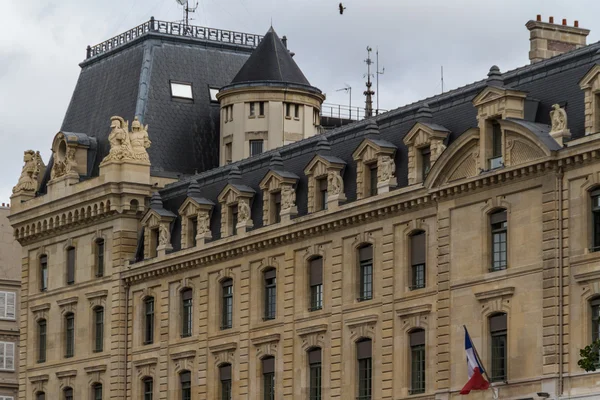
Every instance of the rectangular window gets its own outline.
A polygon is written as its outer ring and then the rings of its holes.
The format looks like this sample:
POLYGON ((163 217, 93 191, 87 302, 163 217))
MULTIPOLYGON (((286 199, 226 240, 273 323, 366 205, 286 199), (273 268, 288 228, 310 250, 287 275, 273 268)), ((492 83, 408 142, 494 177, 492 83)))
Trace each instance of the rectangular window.
POLYGON ((291 116, 291 104, 289 103, 285 103, 285 116, 288 118, 292 117, 291 116))
POLYGON ((219 88, 209 87, 209 92, 210 102, 213 103, 218 103, 217 95, 219 91, 219 88))
POLYGON ((424 288, 426 284, 426 268, 425 270, 426 262, 426 233, 422 231, 412 235, 410 238, 411 246, 411 285, 410 289, 412 290, 424 288))
POLYGON ((102 277, 104 274, 104 250, 105 246, 104 241, 103 239, 100 239, 96 241, 96 277, 102 277))
POLYGON ((233 105, 229 105, 231 106, 228 106, 229 112, 229 121, 233 121, 233 105))
POLYGON ((297 120, 300 116, 300 106, 297 104, 295 104, 294 107, 294 116, 297 120))
POLYGON ((378 194, 378 190, 377 186, 378 182, 378 178, 377 174, 378 174, 377 164, 375 163, 368 166, 369 170, 369 195, 371 196, 375 196, 378 194))
POLYGON ((48 287, 48 264, 47 260, 48 260, 46 255, 42 255, 41 257, 40 255, 40 291, 46 291, 48 287))
POLYGON ((600 251, 600 190, 596 190, 591 193, 592 208, 593 232, 592 247, 591 251, 600 251))
POLYGON ((430 147, 424 147, 426 148, 421 149, 422 171, 422 180, 424 181, 428 174, 431 168, 431 154, 430 147))
POLYGON ((228 164, 232 162, 232 143, 226 143, 225 146, 225 155, 224 153, 225 159, 225 163, 228 164))
POLYGON ((154 337, 154 317, 155 305, 153 297, 149 297, 144 300, 145 314, 145 325, 144 340, 144 344, 152 344, 154 337))
POLYGON ((187 230, 188 239, 187 237, 188 247, 195 247, 197 243, 196 241, 197 231, 197 217, 191 217, 193 218, 188 218, 187 225, 188 229, 187 230))
POLYGON ((259 102, 259 116, 264 116, 265 114, 265 102, 259 102))
POLYGON ((146 378, 143 380, 144 394, 144 400, 153 400, 153 379, 151 378, 146 378))
POLYGON ((358 378, 358 393, 357 400, 372 400, 372 351, 371 340, 363 340, 357 343, 358 378))
POLYGON ((192 100, 193 98, 192 87, 191 83, 183 83, 171 82, 171 94, 173 98, 187 99, 192 100))
POLYGON ((183 371, 180 375, 181 385, 181 400, 191 400, 191 373, 188 371, 184 372, 183 371))
POLYGON ((38 323, 38 363, 42 363, 46 361, 46 351, 47 345, 46 347, 47 333, 47 325, 46 320, 39 320, 38 323))
POLYGON ((192 335, 193 314, 192 303, 192 295, 193 293, 191 289, 186 289, 181 292, 182 300, 182 330, 181 337, 188 337, 192 335))
POLYGON ((506 314, 498 314, 489 318, 491 339, 491 362, 492 366, 491 371, 491 380, 495 382, 498 381, 506 381, 507 342, 507 318, 506 314))
POLYGON ((97 383, 93 385, 93 388, 94 400, 102 400, 102 384, 98 383, 97 383))
POLYGON ((14 371, 14 354, 15 344, 8 342, 0 342, 0 370, 14 371))
POLYGON ((95 347, 94 348, 94 352, 103 352, 104 328, 104 309, 101 307, 99 307, 94 310, 95 323, 94 336, 95 347))
POLYGON ((12 292, 0 292, 0 319, 15 320, 16 316, 15 317, 16 297, 16 293, 12 292))
POLYGON ((275 400, 275 361, 274 357, 267 357, 262 360, 263 386, 263 400, 275 400))
POLYGON ((231 235, 235 235, 237 234, 238 214, 238 207, 237 205, 233 205, 230 209, 231 215, 231 225, 230 227, 231 235))
POLYGON ((270 193, 271 201, 271 223, 279 223, 281 220, 281 192, 270 193))
POLYGON ((67 250, 66 259, 67 257, 67 285, 71 285, 75 283, 75 248, 70 246, 67 250))
POLYGON ((507 215, 506 210, 501 210, 503 211, 496 212, 490 215, 491 230, 492 236, 492 265, 490 271, 499 271, 507 268, 507 215))
POLYGON ((74 356, 74 347, 75 343, 74 330, 74 314, 70 313, 65 316, 65 358, 70 358, 74 356))
POLYGON ((233 316, 233 279, 228 279, 222 282, 222 318, 221 329, 228 329, 232 328, 233 316))
POLYGON ((495 121, 492 125, 492 144, 491 148, 492 152, 492 156, 489 161, 490 165, 490 169, 494 169, 503 166, 502 147, 502 131, 500 125, 495 121))
POLYGON ((327 209, 328 191, 328 186, 327 177, 317 179, 317 185, 318 191, 317 198, 316 211, 325 210, 327 209))
POLYGON ((373 295, 373 255, 372 246, 368 245, 363 247, 359 249, 359 271, 360 279, 359 296, 358 300, 363 301, 372 299, 373 295))
POLYGON ((321 349, 317 348, 309 351, 308 353, 309 369, 309 400, 322 400, 322 378, 321 355, 321 349))
POLYGON ((232 400, 232 384, 231 369, 231 365, 227 364, 219 367, 219 371, 221 388, 221 400, 232 400))
POLYGON ((600 298, 597 298, 590 303, 591 307, 591 315, 592 337, 592 343, 600 338, 600 298))
POLYGON ((250 102, 249 105, 249 115, 250 117, 254 117, 255 115, 255 104, 254 102, 250 102))
POLYGON ((65 389, 64 390, 64 399, 67 400, 73 400, 73 389, 71 388, 67 388, 65 389))
POLYGON ((259 140, 251 140, 249 141, 250 151, 250 156, 254 156, 263 153, 263 142, 265 142, 261 139, 259 140))
POLYGON ((276 269, 271 269, 264 272, 265 301, 264 306, 265 306, 264 313, 264 320, 270 320, 275 319, 276 315, 276 269))
POLYGON ((322 310, 323 306, 323 278, 322 269, 323 259, 320 257, 314 259, 310 261, 310 278, 309 276, 310 284, 310 311, 322 310))
POLYGON ((410 333, 411 366, 411 387, 409 393, 412 394, 425 393, 425 332, 423 329, 410 333))
POLYGON ((159 229, 157 228, 152 228, 150 232, 150 242, 151 240, 150 247, 150 257, 152 258, 157 256, 157 249, 159 245, 159 229))

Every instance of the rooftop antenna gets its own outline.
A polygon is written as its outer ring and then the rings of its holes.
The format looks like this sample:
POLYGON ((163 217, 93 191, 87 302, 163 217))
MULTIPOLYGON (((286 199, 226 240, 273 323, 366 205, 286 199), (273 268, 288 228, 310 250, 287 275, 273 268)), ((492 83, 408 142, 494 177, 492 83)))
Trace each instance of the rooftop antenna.
POLYGON ((336 90, 336 92, 344 91, 347 93, 349 93, 349 118, 351 121, 352 117, 351 118, 352 110, 352 89, 350 85, 346 83, 345 82, 345 87, 344 87, 340 89, 336 90))
POLYGON ((376 90, 377 100, 376 115, 378 115, 379 111, 379 75, 383 75, 385 71, 385 67, 384 66, 380 72, 379 69, 379 60, 378 53, 379 55, 378 48, 376 50, 376 90))
POLYGON ((185 22, 185 26, 189 26, 190 14, 191 13, 195 13, 198 7, 198 2, 196 2, 195 6, 191 7, 190 8, 189 1, 190 0, 176 0, 179 5, 183 6, 183 10, 184 16, 183 22, 185 22))
POLYGON ((376 93, 371 90, 372 83, 370 78, 374 75, 370 71, 370 67, 372 63, 370 56, 372 49, 371 47, 367 46, 367 50, 368 56, 365 62, 367 65, 367 75, 366 73, 367 80, 366 84, 367 90, 364 91, 364 95, 366 96, 365 105, 365 118, 372 117, 372 95, 376 93))
POLYGON ((444 80, 443 65, 441 67, 441 91, 443 95, 444 92, 444 80))

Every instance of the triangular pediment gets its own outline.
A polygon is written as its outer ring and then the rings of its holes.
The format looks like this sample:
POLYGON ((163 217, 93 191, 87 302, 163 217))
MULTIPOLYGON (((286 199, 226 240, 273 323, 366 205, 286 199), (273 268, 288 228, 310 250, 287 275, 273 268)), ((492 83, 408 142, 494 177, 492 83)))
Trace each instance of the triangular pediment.
POLYGON ((517 97, 526 98, 526 93, 524 92, 502 88, 494 86, 487 86, 477 95, 475 97, 472 102, 476 107, 482 104, 488 103, 499 99, 508 96, 513 97, 517 97))
POLYGON ((405 145, 409 146, 413 145, 419 147, 420 144, 429 143, 431 138, 437 138, 435 139, 445 140, 447 136, 450 131, 444 127, 439 125, 432 124, 428 124, 417 122, 411 129, 404 138, 403 141, 405 145))
POLYGON ((319 155, 319 154, 314 156, 312 160, 309 162, 304 171, 305 175, 312 175, 316 176, 325 175, 330 170, 341 170, 345 167, 346 163, 342 160, 333 156, 323 155, 319 155))
POLYGON ((204 198, 197 199, 192 197, 187 197, 183 203, 178 210, 179 215, 184 216, 191 216, 197 214, 201 210, 211 210, 214 205, 213 202, 204 198))
POLYGON ((163 219, 170 222, 170 221, 174 219, 175 218, 169 217, 165 218, 159 214, 156 210, 152 209, 149 209, 146 213, 146 215, 142 218, 141 223, 143 225, 149 227, 158 226, 163 220, 163 219))
POLYGON ((365 138, 353 153, 353 160, 362 160, 364 161, 376 159, 379 155, 387 155, 393 157, 396 150, 396 146, 384 140, 365 138))
POLYGON ((266 190, 270 188, 276 187, 280 187, 282 183, 294 184, 298 181, 299 177, 294 174, 284 171, 274 170, 273 169, 268 171, 264 178, 260 182, 259 186, 262 190, 266 190))
POLYGON ((219 195, 218 198, 219 203, 230 203, 236 201, 239 197, 246 198, 252 198, 256 192, 254 190, 246 186, 242 185, 229 183, 222 191, 219 195))
POLYGON ((590 87, 592 86, 594 81, 597 77, 600 72, 600 65, 596 64, 587 72, 581 80, 580 79, 579 85, 581 89, 585 89, 590 87))

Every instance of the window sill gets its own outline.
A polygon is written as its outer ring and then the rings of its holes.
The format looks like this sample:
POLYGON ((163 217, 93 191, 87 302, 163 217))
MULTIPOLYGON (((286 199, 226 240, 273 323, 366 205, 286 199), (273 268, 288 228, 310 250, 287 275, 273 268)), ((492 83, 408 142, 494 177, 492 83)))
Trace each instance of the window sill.
POLYGON ((257 117, 254 115, 249 115, 248 118, 250 119, 254 119, 257 117))
POLYGON ((425 390, 423 389, 409 389, 408 391, 409 395, 425 394, 425 390))
POLYGON ((258 118, 265 118, 265 115, 258 115, 258 118))
POLYGON ((291 120, 291 117, 289 116, 285 116, 285 119, 290 120, 291 120))
POLYGON ((319 307, 309 307, 308 310, 310 312, 314 312, 318 311, 323 310, 323 307, 321 306, 317 306, 319 307))
POLYGON ((271 321, 273 321, 277 318, 275 317, 264 317, 262 318, 263 322, 271 321))
POLYGON ((191 332, 190 334, 181 334, 180 337, 182 339, 186 339, 192 337, 192 336, 191 332))
POLYGON ((96 349, 92 351, 94 352, 93 353, 97 354, 98 353, 102 353, 103 351, 103 349, 96 349))
POLYGON ((421 290, 426 288, 426 285, 422 285, 424 286, 409 286, 409 291, 414 291, 421 290))
POLYGON ((373 300, 373 297, 360 297, 355 300, 358 302, 364 302, 373 300))
POLYGON ((295 122, 296 121, 299 121, 301 119, 298 117, 294 117, 295 122))
POLYGON ((488 271, 490 273, 504 271, 508 269, 507 267, 509 266, 505 266, 501 268, 489 268, 488 271))

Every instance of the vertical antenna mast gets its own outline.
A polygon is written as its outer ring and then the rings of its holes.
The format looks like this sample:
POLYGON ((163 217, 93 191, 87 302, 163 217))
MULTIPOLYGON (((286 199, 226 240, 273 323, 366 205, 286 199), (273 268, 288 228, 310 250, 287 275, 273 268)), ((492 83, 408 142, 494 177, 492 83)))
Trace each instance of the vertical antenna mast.
POLYGON ((363 92, 366 97, 365 104, 365 118, 372 117, 373 113, 372 104, 372 95, 375 94, 371 89, 372 84, 371 80, 371 76, 373 76, 370 71, 370 67, 372 63, 370 56, 372 49, 368 45, 367 48, 368 56, 365 62, 367 65, 367 73, 366 75, 367 79, 366 86, 367 90, 363 92))
POLYGON ((444 80, 443 65, 441 67, 441 90, 443 94, 444 92, 444 80))
POLYGON ((379 67, 378 48, 376 50, 376 75, 377 73, 376 80, 376 92, 377 98, 376 111, 376 115, 378 115, 380 107, 379 106, 379 75, 380 75, 384 74, 385 70, 384 66, 381 71, 379 71, 379 67))
POLYGON ((176 0, 182 7, 183 5, 183 20, 182 22, 186 25, 184 26, 189 26, 190 14, 191 13, 195 13, 196 10, 198 6, 198 2, 196 2, 195 6, 191 7, 189 5, 189 0, 176 0))

